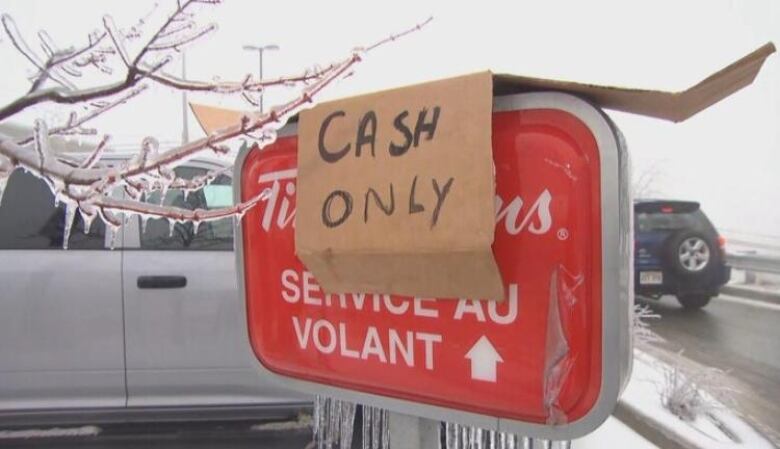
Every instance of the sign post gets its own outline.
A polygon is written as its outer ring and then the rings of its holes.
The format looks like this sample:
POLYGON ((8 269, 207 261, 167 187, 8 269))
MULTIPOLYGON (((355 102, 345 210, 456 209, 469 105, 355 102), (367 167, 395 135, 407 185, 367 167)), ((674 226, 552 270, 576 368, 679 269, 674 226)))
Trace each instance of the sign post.
MULTIPOLYGON (((295 125, 283 130, 275 143, 261 151, 242 153, 236 167, 237 200, 252 197, 267 189, 269 200, 248 212, 241 220, 236 241, 241 290, 246 300, 250 340, 261 371, 296 389, 387 409, 394 412, 545 439, 566 440, 588 434, 610 415, 630 370, 629 316, 632 305, 630 211, 626 154, 616 129, 599 109, 573 96, 559 93, 530 93, 494 98, 492 121, 492 145, 495 174, 495 239, 491 249, 504 283, 504 301, 463 298, 440 299, 373 293, 327 293, 295 255, 294 219, 299 213, 296 209, 299 142, 295 125)), ((454 213, 464 215, 470 213, 452 204, 454 213)))

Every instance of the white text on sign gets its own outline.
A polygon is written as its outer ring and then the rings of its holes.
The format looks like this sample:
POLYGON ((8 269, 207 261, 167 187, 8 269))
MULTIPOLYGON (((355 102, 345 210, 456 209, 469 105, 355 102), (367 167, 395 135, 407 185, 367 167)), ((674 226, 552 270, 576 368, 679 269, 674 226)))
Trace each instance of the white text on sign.
MULTIPOLYGON (((367 327, 362 339, 355 339, 353 333, 348 332, 347 323, 335 322, 322 318, 291 316, 292 326, 300 350, 315 350, 323 354, 336 355, 347 358, 374 361, 413 368, 419 366, 427 370, 435 369, 437 352, 442 350, 445 337, 441 334, 408 329, 393 329, 381 330, 374 326, 367 327)), ((394 315, 410 315, 431 319, 471 320, 482 323, 490 322, 500 325, 510 325, 517 319, 519 302, 518 285, 512 282, 508 287, 508 301, 501 303, 468 299, 460 299, 450 316, 445 316, 435 299, 427 298, 400 299, 386 294, 324 294, 310 272, 285 269, 281 275, 281 300, 291 304, 301 303, 313 307, 336 307, 370 313, 385 312, 394 315)), ((502 360, 497 354, 491 357, 475 357, 474 354, 483 354, 473 350, 463 356, 472 360, 472 379, 495 382, 495 363, 502 360)))

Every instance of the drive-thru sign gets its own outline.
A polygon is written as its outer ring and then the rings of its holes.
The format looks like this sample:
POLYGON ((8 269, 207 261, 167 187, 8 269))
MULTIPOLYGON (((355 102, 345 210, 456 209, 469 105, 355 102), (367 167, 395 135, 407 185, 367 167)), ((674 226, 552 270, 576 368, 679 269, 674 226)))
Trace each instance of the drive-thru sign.
POLYGON ((614 127, 598 109, 575 97, 558 93, 532 93, 495 98, 492 132, 496 187, 494 255, 505 284, 506 300, 410 298, 379 294, 326 294, 294 254, 294 219, 296 211, 296 127, 288 127, 274 144, 261 151, 243 153, 238 165, 240 196, 246 200, 266 190, 270 199, 248 212, 241 222, 238 253, 252 346, 263 369, 284 378, 290 386, 417 415, 467 423, 542 437, 571 437, 589 432, 610 414, 629 369, 630 245, 630 214, 625 155, 614 127))
MULTIPOLYGON (((261 371, 296 389, 415 415, 543 438, 570 439, 594 430, 611 412, 630 371, 629 319, 632 307, 631 202, 627 187, 627 162, 621 135, 598 106, 677 122, 683 121, 751 83, 774 48, 770 42, 684 91, 672 92, 620 88, 509 75, 493 75, 492 153, 495 170, 495 228, 492 252, 505 288, 504 301, 486 301, 479 298, 442 299, 359 293, 327 294, 295 255, 295 233, 298 137, 296 124, 282 129, 276 142, 260 151, 242 151, 237 162, 234 179, 236 200, 248 200, 265 191, 269 196, 239 221, 236 241, 239 287, 246 304, 249 337, 261 371)), ((239 122, 242 112, 192 105, 197 117, 207 132, 239 122)), ((469 214, 455 205, 448 213, 469 214)), ((418 203, 408 201, 410 214, 418 203)))

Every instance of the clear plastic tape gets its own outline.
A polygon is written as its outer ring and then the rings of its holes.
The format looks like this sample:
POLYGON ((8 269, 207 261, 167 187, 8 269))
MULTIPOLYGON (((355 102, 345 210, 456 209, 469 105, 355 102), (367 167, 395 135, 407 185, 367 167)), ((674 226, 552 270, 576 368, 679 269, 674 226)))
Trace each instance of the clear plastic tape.
MULTIPOLYGON (((576 296, 573 291, 579 283, 573 287, 567 284, 564 278, 572 276, 563 268, 559 266, 552 273, 550 279, 547 324, 543 389, 543 403, 546 413, 546 422, 549 426, 567 423, 567 416, 561 408, 558 400, 562 389, 565 384, 574 362, 570 355, 570 346, 563 325, 563 314, 576 304, 576 296)), ((581 276, 575 277, 581 281, 581 276)))

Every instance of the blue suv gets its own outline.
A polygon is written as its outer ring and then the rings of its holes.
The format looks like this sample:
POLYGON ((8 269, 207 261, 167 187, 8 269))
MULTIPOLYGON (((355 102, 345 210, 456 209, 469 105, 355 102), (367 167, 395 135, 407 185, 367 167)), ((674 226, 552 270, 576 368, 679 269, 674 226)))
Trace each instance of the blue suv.
POLYGON ((724 240, 703 212, 698 202, 661 200, 638 200, 634 202, 635 234, 635 292, 640 295, 657 299, 666 294, 675 295, 682 306, 689 309, 698 309, 707 305, 712 297, 717 296, 720 287, 730 280, 730 267, 725 264, 724 240))

